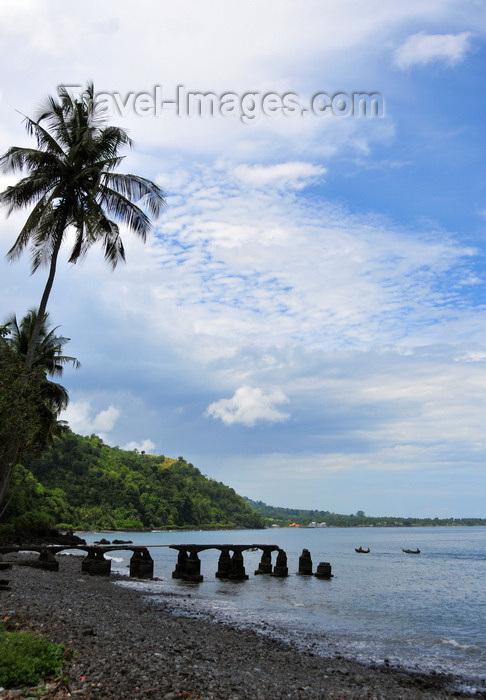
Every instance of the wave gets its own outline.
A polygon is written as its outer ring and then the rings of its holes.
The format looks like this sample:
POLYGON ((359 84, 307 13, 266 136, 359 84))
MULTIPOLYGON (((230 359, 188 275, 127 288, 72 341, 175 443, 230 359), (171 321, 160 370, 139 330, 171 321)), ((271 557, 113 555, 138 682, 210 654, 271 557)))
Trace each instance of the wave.
POLYGON ((480 653, 482 650, 477 646, 473 644, 467 644, 461 643, 453 639, 447 639, 441 638, 438 643, 444 646, 463 651, 473 653, 480 653))

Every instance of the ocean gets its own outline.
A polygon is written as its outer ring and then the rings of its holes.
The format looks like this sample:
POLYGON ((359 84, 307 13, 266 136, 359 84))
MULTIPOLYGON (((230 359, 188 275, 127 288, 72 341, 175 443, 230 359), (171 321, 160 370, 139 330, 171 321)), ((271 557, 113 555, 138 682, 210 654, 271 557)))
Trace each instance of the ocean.
MULTIPOLYGON (((196 584, 170 578, 177 560, 177 551, 166 548, 150 549, 157 581, 126 580, 119 583, 144 591, 156 605, 159 594, 175 615, 206 617, 289 641, 297 649, 306 649, 323 656, 338 654, 367 663, 385 663, 427 672, 449 673, 459 678, 458 686, 471 691, 486 684, 486 527, 398 527, 394 528, 294 528, 259 530, 129 533, 96 533, 82 534, 89 544, 100 538, 130 540, 139 545, 200 544, 274 544, 285 550, 288 558, 289 577, 254 576, 262 551, 244 553, 244 565, 250 580, 235 582, 215 578, 219 551, 209 550, 199 553, 204 582, 196 584), (305 547, 310 551, 315 572, 319 561, 331 562, 333 577, 329 580, 297 575, 299 557, 305 547), (422 553, 415 555, 402 553, 402 548, 420 549, 422 553), (371 550, 369 554, 357 554, 354 549, 361 546, 371 550)), ((112 569, 126 573, 131 552, 112 552, 112 569)))

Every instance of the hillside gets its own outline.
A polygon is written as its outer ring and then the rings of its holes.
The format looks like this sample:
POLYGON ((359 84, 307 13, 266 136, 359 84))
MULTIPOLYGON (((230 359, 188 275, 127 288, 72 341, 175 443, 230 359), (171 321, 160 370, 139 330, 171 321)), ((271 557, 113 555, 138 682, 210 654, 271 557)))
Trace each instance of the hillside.
MULTIPOLYGON (((26 513, 34 511, 57 524, 65 524, 77 529, 135 529, 227 527, 257 528, 263 526, 263 521, 235 491, 221 483, 203 476, 198 469, 180 457, 176 460, 164 457, 141 454, 107 446, 98 436, 82 437, 69 431, 39 457, 27 459, 25 465, 31 472, 3 518, 3 523, 27 518, 26 513)), ((22 475, 19 469, 17 481, 22 475)))
POLYGON ((266 526, 274 526, 287 527, 293 524, 298 526, 307 527, 312 523, 319 524, 324 523, 329 527, 400 527, 426 525, 428 526, 465 525, 471 526, 476 525, 486 525, 486 520, 481 518, 422 518, 386 516, 374 517, 365 515, 363 511, 359 511, 355 514, 339 514, 328 511, 310 510, 302 510, 271 506, 261 501, 255 501, 245 498, 246 503, 263 518, 266 526))

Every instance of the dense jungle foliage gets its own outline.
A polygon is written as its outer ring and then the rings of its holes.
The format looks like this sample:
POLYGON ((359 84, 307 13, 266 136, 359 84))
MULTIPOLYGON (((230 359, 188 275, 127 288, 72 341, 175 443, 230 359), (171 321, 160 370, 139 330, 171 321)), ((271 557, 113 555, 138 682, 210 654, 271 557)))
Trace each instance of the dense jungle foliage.
POLYGON ((380 527, 392 527, 464 525, 486 525, 486 519, 476 518, 410 518, 387 516, 378 517, 366 516, 363 511, 359 511, 355 514, 338 514, 328 511, 294 509, 270 506, 260 501, 255 501, 245 498, 246 503, 251 506, 253 510, 260 514, 264 520, 266 526, 274 526, 287 527, 293 524, 304 527, 308 527, 312 523, 320 524, 324 522, 327 527, 363 527, 367 526, 380 527))
POLYGON ((39 451, 45 442, 43 438, 45 434, 43 420, 45 413, 42 397, 43 372, 37 369, 25 371, 22 360, 12 352, 10 347, 2 335, 2 329, 0 326, 0 513, 1 504, 9 485, 12 472, 16 463, 22 460, 26 453, 39 451))
POLYGON ((231 527, 254 528, 263 527, 263 520, 233 489, 202 475, 198 469, 180 457, 176 460, 160 456, 147 455, 108 446, 97 436, 82 437, 68 430, 62 438, 56 438, 53 445, 37 457, 26 457, 23 467, 17 467, 11 486, 12 491, 22 481, 21 486, 15 494, 2 520, 10 527, 27 530, 37 522, 37 527, 60 525, 77 529, 143 529, 203 527, 231 527))

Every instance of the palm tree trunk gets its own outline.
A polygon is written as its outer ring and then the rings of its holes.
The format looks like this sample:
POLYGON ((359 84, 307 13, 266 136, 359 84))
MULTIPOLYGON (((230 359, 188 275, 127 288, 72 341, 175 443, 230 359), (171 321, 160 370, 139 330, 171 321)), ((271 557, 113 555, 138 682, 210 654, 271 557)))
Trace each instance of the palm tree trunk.
POLYGON ((50 262, 48 278, 44 290, 38 310, 35 324, 30 338, 24 366, 28 369, 32 367, 39 338, 40 332, 46 313, 47 305, 52 288, 55 276, 58 256, 62 241, 65 226, 61 226, 55 243, 53 249, 50 262))

